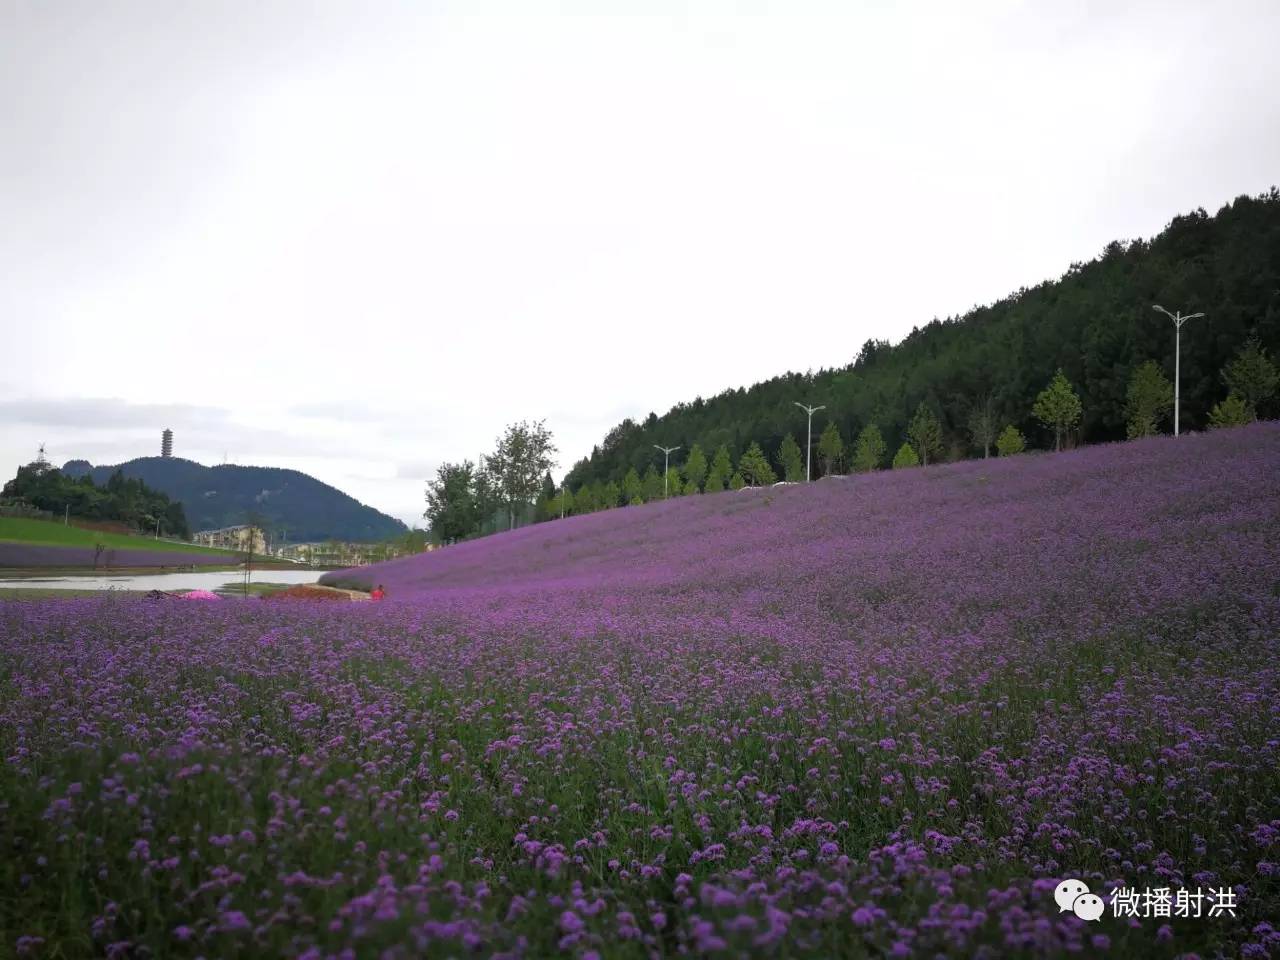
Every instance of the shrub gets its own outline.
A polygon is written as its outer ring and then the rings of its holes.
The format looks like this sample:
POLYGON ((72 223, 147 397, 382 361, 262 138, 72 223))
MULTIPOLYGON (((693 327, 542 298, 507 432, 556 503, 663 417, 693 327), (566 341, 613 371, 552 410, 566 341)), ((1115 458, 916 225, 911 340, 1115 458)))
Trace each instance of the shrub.
POLYGON ((894 457, 892 463, 893 469, 899 469, 916 467, 920 465, 920 461, 913 447, 908 443, 904 442, 894 457))
POLYGON ((998 454, 1003 457, 1019 454, 1024 451, 1026 444, 1024 435, 1012 425, 1008 425, 997 438, 996 445, 998 454))

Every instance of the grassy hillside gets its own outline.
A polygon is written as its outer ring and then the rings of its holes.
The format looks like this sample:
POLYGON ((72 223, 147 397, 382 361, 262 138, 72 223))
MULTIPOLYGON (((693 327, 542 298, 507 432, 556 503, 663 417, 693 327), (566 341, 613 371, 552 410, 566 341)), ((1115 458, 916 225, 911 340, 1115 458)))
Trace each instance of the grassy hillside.
POLYGON ((94 531, 64 525, 58 522, 32 519, 0 517, 0 542, 16 542, 50 546, 93 547, 100 543, 109 548, 154 551, 172 551, 180 553, 222 555, 230 560, 239 556, 235 552, 220 550, 183 543, 178 543, 144 537, 94 531))

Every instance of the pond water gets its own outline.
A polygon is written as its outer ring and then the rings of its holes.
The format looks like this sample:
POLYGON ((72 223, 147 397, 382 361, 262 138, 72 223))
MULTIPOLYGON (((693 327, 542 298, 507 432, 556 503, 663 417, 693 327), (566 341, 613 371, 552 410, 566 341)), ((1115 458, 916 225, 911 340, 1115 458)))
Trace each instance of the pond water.
MULTIPOLYGON (((185 572, 121 575, 102 574, 84 575, 55 575, 18 578, 0 578, 0 590, 8 588, 28 588, 90 590, 181 591, 200 589, 214 591, 225 584, 243 582, 243 573, 233 570, 217 572, 185 572)), ((251 583, 314 584, 325 571, 312 569, 302 570, 253 570, 251 583)))

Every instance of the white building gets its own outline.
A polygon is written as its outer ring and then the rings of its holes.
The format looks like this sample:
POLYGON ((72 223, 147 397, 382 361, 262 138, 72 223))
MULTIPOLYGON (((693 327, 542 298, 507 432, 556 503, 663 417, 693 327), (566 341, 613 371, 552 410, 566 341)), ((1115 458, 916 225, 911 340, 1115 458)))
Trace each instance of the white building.
POLYGON ((223 549, 262 554, 266 554, 266 540, 262 529, 249 525, 237 525, 219 529, 200 531, 193 534, 192 541, 199 545, 223 549))

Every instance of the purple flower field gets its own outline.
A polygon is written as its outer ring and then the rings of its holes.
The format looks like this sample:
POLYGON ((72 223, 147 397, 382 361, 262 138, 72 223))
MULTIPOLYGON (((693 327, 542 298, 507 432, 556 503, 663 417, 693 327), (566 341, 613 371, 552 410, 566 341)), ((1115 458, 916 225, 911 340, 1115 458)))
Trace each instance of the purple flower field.
POLYGON ((0 955, 162 957, 660 956, 1280 956, 1280 663, 1280 426, 1268 426, 696 497, 557 521, 330 578, 388 586, 383 604, 183 604, 113 598, 0 603, 0 955), (1054 886, 1070 876, 1110 902, 1115 887, 1228 890, 1235 904, 1221 915, 1081 918, 1054 903, 1054 886))

